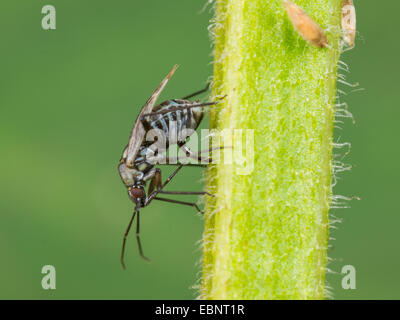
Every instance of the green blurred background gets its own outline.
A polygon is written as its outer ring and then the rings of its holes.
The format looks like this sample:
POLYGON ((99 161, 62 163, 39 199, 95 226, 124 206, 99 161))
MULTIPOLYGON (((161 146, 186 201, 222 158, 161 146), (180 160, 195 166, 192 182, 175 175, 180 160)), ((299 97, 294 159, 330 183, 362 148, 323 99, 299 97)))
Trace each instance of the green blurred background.
MULTIPOLYGON (((193 299, 197 292, 189 288, 198 281, 201 252, 196 243, 202 236, 203 221, 192 209, 164 203, 154 203, 142 212, 142 241, 145 252, 153 261, 148 264, 139 258, 133 232, 129 240, 127 250, 127 271, 123 272, 119 260, 122 236, 131 215, 132 206, 116 170, 119 158, 139 109, 162 78, 176 62, 181 66, 161 98, 177 98, 203 87, 212 72, 210 43, 207 29, 211 15, 208 9, 199 14, 206 1, 170 0, 135 1, 129 0, 106 1, 2 0, 0 6, 1 51, 0 56, 0 129, 1 145, 0 196, 0 299, 107 299, 193 299), (44 32, 41 27, 41 8, 47 4, 55 5, 57 12, 57 30, 44 32), (41 286, 41 267, 47 264, 54 265, 57 271, 57 289, 44 291, 41 286)), ((366 90, 349 94, 341 99, 349 104, 356 121, 354 125, 347 119, 336 137, 352 143, 352 150, 346 161, 353 165, 351 172, 343 173, 335 190, 336 194, 361 196, 362 201, 351 201, 351 208, 333 212, 344 221, 334 233, 331 269, 338 273, 345 264, 355 265, 357 272, 357 290, 342 290, 340 274, 329 275, 328 280, 336 299, 400 299, 400 271, 398 191, 398 126, 400 111, 398 107, 399 86, 398 37, 398 2, 356 1, 359 35, 356 48, 341 57, 350 67, 349 82, 358 82, 366 90)), ((200 169, 186 168, 170 189, 200 190, 202 174, 200 169)))

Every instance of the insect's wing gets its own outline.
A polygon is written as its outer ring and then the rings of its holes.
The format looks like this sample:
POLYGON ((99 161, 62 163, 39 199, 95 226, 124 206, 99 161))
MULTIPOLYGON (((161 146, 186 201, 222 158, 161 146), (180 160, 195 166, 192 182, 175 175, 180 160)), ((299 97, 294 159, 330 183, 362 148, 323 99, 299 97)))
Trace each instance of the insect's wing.
POLYGON ((163 80, 158 87, 153 93, 143 107, 140 113, 137 118, 131 133, 129 141, 127 148, 124 152, 123 157, 128 167, 132 167, 137 153, 138 152, 146 133, 145 129, 140 119, 143 115, 151 112, 152 111, 159 96, 165 87, 168 81, 172 76, 176 70, 178 66, 176 64, 169 73, 163 80))

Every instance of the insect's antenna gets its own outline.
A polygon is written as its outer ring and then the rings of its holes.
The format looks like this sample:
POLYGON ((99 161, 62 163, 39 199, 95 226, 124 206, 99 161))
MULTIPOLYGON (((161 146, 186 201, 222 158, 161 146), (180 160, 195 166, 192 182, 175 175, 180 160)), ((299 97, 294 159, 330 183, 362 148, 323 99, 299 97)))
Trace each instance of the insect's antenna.
POLYGON ((122 247, 121 256, 121 263, 124 270, 126 270, 126 266, 124 262, 125 248, 126 243, 126 239, 128 235, 132 225, 134 219, 136 214, 138 211, 137 207, 135 207, 135 209, 133 213, 130 221, 124 235, 122 247))

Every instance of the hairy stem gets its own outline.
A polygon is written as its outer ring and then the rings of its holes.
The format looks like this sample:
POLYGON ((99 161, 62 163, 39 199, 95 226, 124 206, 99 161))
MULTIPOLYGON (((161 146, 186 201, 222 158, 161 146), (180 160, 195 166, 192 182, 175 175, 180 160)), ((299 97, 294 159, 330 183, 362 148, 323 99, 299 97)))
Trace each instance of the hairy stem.
POLYGON ((217 196, 207 200, 203 249, 203 272, 200 298, 208 299, 323 299, 325 295, 325 275, 327 260, 328 228, 328 218, 331 195, 332 149, 333 129, 339 47, 341 0, 295 0, 327 33, 330 48, 315 48, 301 38, 291 23, 281 0, 217 0, 215 5, 214 36, 214 74, 213 97, 227 95, 223 102, 211 111, 211 128, 219 130, 228 129, 254 129, 254 170, 244 173, 237 170, 243 167, 233 159, 233 165, 221 162, 210 167, 207 173, 207 190, 217 196))

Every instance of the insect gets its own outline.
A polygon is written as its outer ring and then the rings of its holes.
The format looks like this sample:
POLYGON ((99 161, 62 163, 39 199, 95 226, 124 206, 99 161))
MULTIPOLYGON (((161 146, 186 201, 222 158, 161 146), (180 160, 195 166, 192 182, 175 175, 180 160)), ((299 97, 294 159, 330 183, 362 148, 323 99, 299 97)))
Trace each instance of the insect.
MULTIPOLYGON (((195 203, 181 201, 159 197, 159 194, 204 195, 211 195, 207 192, 169 191, 163 190, 166 186, 184 166, 207 166, 204 164, 175 164, 179 167, 162 183, 161 169, 155 167, 156 164, 148 159, 147 155, 151 151, 151 143, 145 140, 146 133, 151 129, 157 129, 164 133, 165 138, 168 137, 169 125, 170 121, 176 120, 177 131, 180 132, 186 129, 191 129, 196 130, 203 117, 204 107, 216 104, 218 102, 202 103, 195 101, 193 102, 188 99, 207 90, 208 86, 204 89, 194 93, 181 99, 168 100, 156 106, 154 106, 159 96, 178 67, 174 66, 153 93, 142 108, 135 122, 131 132, 128 144, 124 151, 118 167, 119 173, 122 180, 128 190, 128 194, 131 200, 135 205, 133 213, 124 235, 121 254, 121 263, 124 269, 126 269, 124 259, 126 240, 136 215, 136 235, 139 252, 141 257, 145 260, 150 261, 144 256, 140 240, 140 209, 146 207, 154 200, 156 200, 195 207, 200 213, 201 211, 195 203), (148 182, 150 183, 146 194, 145 188, 148 182)), ((193 156, 191 150, 185 145, 187 137, 183 136, 177 139, 176 144, 188 155, 193 156)), ((167 165, 172 161, 166 156, 164 156, 167 165)), ((171 141, 166 138, 167 147, 171 141)), ((196 154, 195 158, 200 160, 199 154, 196 154)))
POLYGON ((328 41, 325 34, 324 30, 297 5, 287 0, 283 0, 285 7, 291 21, 295 28, 303 38, 305 40, 315 47, 323 48, 328 46, 328 41))
POLYGON ((350 47, 354 47, 355 40, 356 34, 356 13, 354 5, 352 0, 343 0, 342 4, 341 17, 341 22, 343 33, 343 38, 344 42, 348 44, 350 47))

